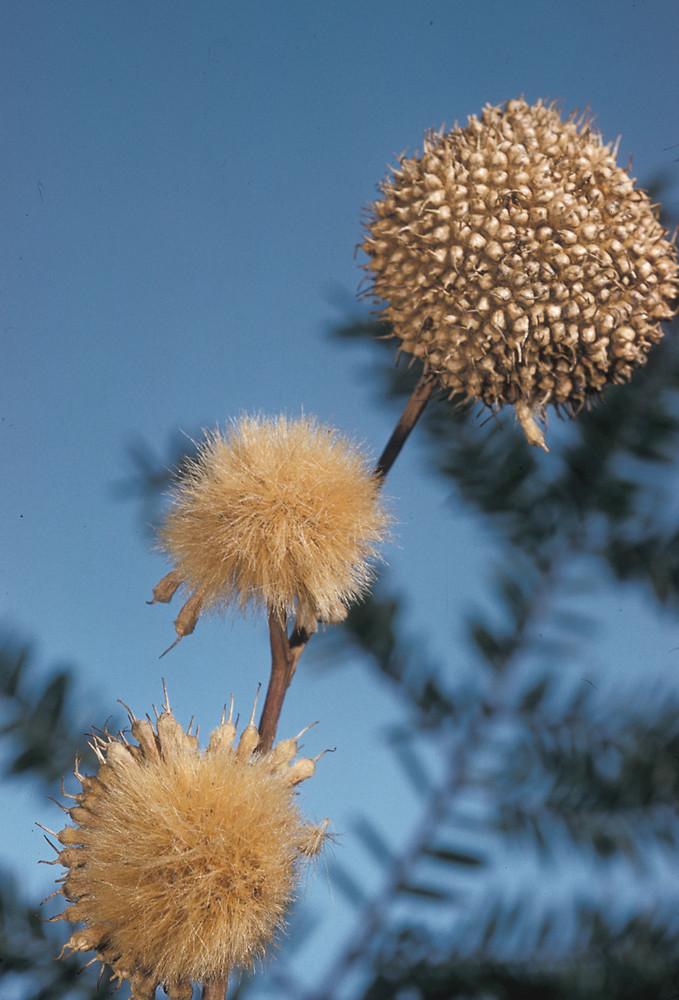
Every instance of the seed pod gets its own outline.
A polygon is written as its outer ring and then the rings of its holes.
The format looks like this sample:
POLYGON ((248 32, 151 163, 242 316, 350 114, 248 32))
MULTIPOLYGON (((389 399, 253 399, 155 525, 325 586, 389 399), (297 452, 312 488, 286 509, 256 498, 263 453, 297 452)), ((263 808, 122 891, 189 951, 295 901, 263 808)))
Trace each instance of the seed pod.
POLYGON ((296 785, 308 779, 314 775, 316 767, 316 763, 314 759, 308 758, 301 758, 289 767, 286 773, 286 780, 292 786, 296 785))
POLYGON ((220 724, 211 734, 208 747, 208 753, 214 753, 231 752, 236 734, 236 727, 233 722, 234 701, 233 696, 231 698, 228 719, 224 710, 220 724))
POLYGON ((64 950, 67 949, 72 952, 84 952, 98 949, 105 938, 105 929, 101 927, 88 927, 87 929, 73 933, 66 944, 63 946, 62 953, 59 957, 63 957, 64 950))
POLYGON ((287 771, 290 763, 297 754, 299 741, 309 730, 318 724, 317 721, 306 726, 298 733, 296 737, 280 741, 273 747, 268 756, 268 760, 274 769, 283 773, 287 771))
POLYGON ((153 593, 161 601, 179 579, 191 595, 175 620, 177 639, 167 651, 192 632, 202 611, 214 606, 258 604, 282 617, 296 618, 298 627, 311 635, 318 622, 339 619, 348 605, 365 593, 373 577, 372 563, 388 522, 381 500, 380 487, 363 452, 333 429, 306 418, 297 420, 244 417, 234 422, 226 435, 216 431, 206 436, 195 459, 187 465, 174 485, 172 504, 161 531, 161 543, 176 566, 153 593))
POLYGON ((254 722, 260 686, 258 688, 249 722, 241 735, 236 752, 236 755, 239 760, 247 760, 255 751, 260 741, 260 734, 254 722))
POLYGON ((260 737, 254 721, 257 701, 234 753, 233 703, 227 720, 224 714, 204 753, 174 717, 166 694, 156 726, 129 713, 136 745, 113 739, 93 741, 101 761, 98 777, 82 776, 76 763, 75 773, 84 788, 70 812, 77 825, 46 832, 68 847, 51 846, 67 872, 59 891, 71 905, 54 919, 85 925, 73 931, 65 950, 94 952, 93 960, 108 965, 119 984, 127 980, 137 1000, 152 1000, 156 986, 164 984, 172 1000, 190 1000, 190 981, 206 983, 221 978, 227 969, 249 968, 264 955, 280 930, 297 885, 299 859, 317 854, 326 838, 327 822, 316 828, 304 822, 297 808, 294 785, 314 773, 315 760, 293 762, 298 738, 284 741, 267 753, 256 753, 260 737))
POLYGON ((486 106, 479 118, 471 116, 466 127, 428 134, 421 157, 403 158, 382 186, 382 199, 374 203, 364 245, 375 298, 385 303, 383 314, 399 341, 399 349, 419 358, 452 396, 479 400, 494 409, 511 403, 530 443, 546 447, 537 421, 551 402, 572 416, 610 383, 627 381, 662 335, 658 320, 671 318, 678 287, 677 253, 648 197, 616 163, 616 149, 605 143, 586 118, 562 120, 554 105, 513 100, 500 107, 486 106), (569 353, 562 347, 564 318, 569 320, 569 353), (490 328, 480 321, 493 310, 490 328))
POLYGON ((158 758, 159 754, 158 742, 151 722, 147 719, 142 719, 133 721, 131 728, 132 735, 137 741, 143 753, 145 758, 153 760, 158 758))
POLYGON ((172 570, 162 578, 154 588, 152 594, 152 601, 146 602, 150 604, 159 603, 169 603, 174 595, 181 585, 182 581, 180 576, 176 570, 172 570))

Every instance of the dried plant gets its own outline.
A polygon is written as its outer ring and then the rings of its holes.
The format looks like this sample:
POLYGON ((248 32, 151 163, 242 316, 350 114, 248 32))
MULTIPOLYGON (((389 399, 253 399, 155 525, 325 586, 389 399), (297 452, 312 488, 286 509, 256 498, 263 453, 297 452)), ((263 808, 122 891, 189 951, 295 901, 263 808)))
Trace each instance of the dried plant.
POLYGON ((83 788, 68 811, 76 826, 67 826, 55 835, 63 846, 57 860, 68 869, 61 892, 71 904, 58 919, 85 924, 67 942, 65 950, 95 952, 94 960, 109 966, 115 979, 129 981, 135 1000, 151 1000, 159 983, 177 1000, 191 997, 191 982, 223 982, 232 968, 250 969, 276 938, 295 892, 300 857, 318 854, 324 841, 327 822, 316 828, 304 822, 295 803, 295 787, 314 773, 316 759, 296 759, 298 738, 281 741, 267 753, 257 753, 259 734, 252 718, 234 747, 233 707, 213 732, 206 751, 200 752, 197 736, 185 731, 174 717, 167 702, 155 725, 129 713, 134 745, 121 738, 95 737, 92 746, 101 764, 95 776, 82 775, 76 765, 75 774, 83 788))
POLYGON ((554 105, 513 100, 500 107, 486 106, 480 118, 471 116, 466 127, 429 134, 421 157, 403 158, 382 186, 382 199, 375 203, 365 245, 375 297, 386 302, 384 314, 403 350, 419 358, 450 394, 480 400, 492 408, 512 403, 530 443, 546 446, 535 416, 542 417, 549 402, 573 415, 609 383, 626 382, 662 335, 659 321, 673 316, 672 301, 677 293, 677 255, 648 197, 616 163, 616 148, 605 144, 586 116, 562 120, 554 105))
POLYGON ((335 431, 307 417, 292 421, 282 416, 274 419, 244 417, 233 423, 225 436, 218 432, 209 434, 174 485, 169 513, 161 530, 161 544, 175 563, 175 571, 155 589, 154 600, 166 600, 182 582, 193 594, 175 623, 179 638, 191 632, 202 609, 221 604, 259 604, 280 617, 294 613, 299 627, 313 633, 318 619, 328 622, 344 619, 348 605, 367 590, 372 575, 371 562, 376 555, 375 545, 384 535, 387 519, 379 493, 379 484, 359 449, 335 431))

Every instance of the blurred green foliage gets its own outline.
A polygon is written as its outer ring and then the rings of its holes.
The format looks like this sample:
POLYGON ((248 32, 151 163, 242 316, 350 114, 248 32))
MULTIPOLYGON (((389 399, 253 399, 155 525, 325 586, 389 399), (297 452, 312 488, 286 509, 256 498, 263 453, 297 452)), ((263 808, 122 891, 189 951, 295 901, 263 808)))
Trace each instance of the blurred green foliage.
POLYGON ((30 647, 7 638, 0 645, 0 735, 3 739, 0 760, 6 775, 37 776, 49 785, 73 768, 72 763, 77 749, 82 749, 85 740, 77 734, 78 724, 72 670, 69 666, 54 668, 46 678, 37 679, 31 670, 30 647))
POLYGON ((0 997, 14 996, 23 1000, 100 1000, 113 996, 106 979, 98 989, 97 975, 90 970, 83 972, 82 956, 68 956, 59 962, 55 960, 67 935, 58 931, 56 925, 47 923, 45 909, 25 899, 14 879, 6 874, 0 877, 0 997))
MULTIPOLYGON (((44 793, 58 794, 61 778, 72 771, 74 758, 78 756, 87 767, 91 763, 82 713, 82 699, 78 697, 73 668, 65 665, 40 673, 33 667, 30 646, 9 635, 0 643, 0 762, 5 780, 36 780, 44 793)), ((16 877, 0 867, 0 997, 15 996, 21 1000, 100 1000, 111 995, 107 985, 97 988, 97 974, 91 971, 83 973, 81 957, 69 957, 59 963, 55 959, 68 935, 61 924, 48 923, 48 917, 64 908, 53 903, 42 904, 26 898, 16 877)), ((56 848, 45 843, 45 860, 54 861, 56 848)))

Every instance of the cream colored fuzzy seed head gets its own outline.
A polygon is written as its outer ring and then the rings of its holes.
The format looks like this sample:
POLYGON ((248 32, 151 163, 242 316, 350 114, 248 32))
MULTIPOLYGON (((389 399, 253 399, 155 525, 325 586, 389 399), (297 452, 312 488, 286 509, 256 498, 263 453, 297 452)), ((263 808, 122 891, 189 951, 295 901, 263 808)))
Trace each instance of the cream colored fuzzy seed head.
POLYGON ((676 251, 647 196, 616 163, 616 149, 604 142, 585 117, 562 120, 554 105, 513 100, 500 107, 486 106, 480 117, 472 116, 465 127, 429 134, 421 157, 403 158, 383 185, 364 244, 376 298, 385 302, 384 314, 403 350, 419 358, 450 394, 481 401, 491 407, 512 404, 531 444, 545 445, 535 417, 542 418, 548 403, 572 415, 610 383, 626 382, 662 335, 659 322, 673 316, 672 302, 679 288, 676 251))
POLYGON ((285 767, 275 747, 267 753, 241 752, 244 743, 233 744, 233 723, 224 720, 203 752, 174 717, 167 702, 151 734, 131 714, 131 722, 144 738, 137 745, 110 738, 101 749, 104 760, 97 775, 82 777, 83 789, 69 813, 79 821, 56 835, 65 846, 58 859, 68 870, 61 891, 70 904, 60 918, 85 925, 73 931, 65 949, 75 952, 94 951, 96 959, 109 966, 115 979, 129 981, 135 998, 153 997, 156 985, 165 985, 172 997, 190 996, 190 983, 216 981, 235 968, 251 969, 279 934, 298 882, 300 859, 317 854, 326 838, 327 820, 317 828, 303 821, 296 804, 294 784, 300 779, 286 741, 285 767))
POLYGON ((232 423, 225 434, 216 431, 207 435, 195 459, 187 465, 173 488, 170 509, 160 533, 161 544, 176 567, 154 590, 154 601, 168 601, 182 582, 193 595, 175 622, 179 638, 192 630, 202 609, 235 602, 243 607, 251 603, 261 604, 280 615, 295 613, 299 626, 313 632, 316 620, 331 621, 342 617, 347 606, 365 592, 372 578, 371 564, 388 522, 380 497, 380 485, 360 450, 335 431, 309 418, 292 420, 281 418, 244 417, 232 423))

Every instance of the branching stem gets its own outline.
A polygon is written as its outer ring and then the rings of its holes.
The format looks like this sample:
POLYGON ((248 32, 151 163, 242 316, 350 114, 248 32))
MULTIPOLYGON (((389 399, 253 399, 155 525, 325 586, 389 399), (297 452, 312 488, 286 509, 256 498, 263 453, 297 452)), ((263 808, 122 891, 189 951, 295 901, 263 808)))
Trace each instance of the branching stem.
POLYGON ((262 753, 270 750, 273 743, 285 696, 293 674, 294 668, 285 619, 271 609, 268 617, 271 654, 271 672, 264 705, 259 725, 260 740, 259 749, 262 753))
MULTIPOLYGON (((289 635, 286 617, 270 609, 268 619, 271 656, 271 672, 263 708, 259 723, 260 742, 257 748, 264 753, 270 750, 274 741, 285 697, 300 658, 310 638, 310 634, 303 628, 295 627, 289 635)), ((382 482, 397 458, 404 444, 424 409, 433 391, 434 381, 431 376, 422 375, 411 395, 388 442, 374 469, 374 476, 382 482)), ((229 977, 221 979, 207 982, 203 985, 202 1000, 225 1000, 229 977)))
POLYGON ((435 384, 434 376, 425 373, 419 379, 409 399, 394 430, 387 443, 375 467, 374 474, 380 479, 384 479, 391 468, 430 398, 435 384))
MULTIPOLYGON (((289 636, 286 619, 277 613, 269 611, 269 632, 271 652, 271 672, 264 705, 259 724, 260 739, 259 748, 261 752, 267 752, 273 744, 285 697, 300 658, 310 638, 310 634, 296 626, 289 636)), ((435 382, 434 377, 424 373, 418 381, 374 469, 374 474, 379 481, 383 481, 396 460, 403 446, 423 411, 432 393, 435 382)))

